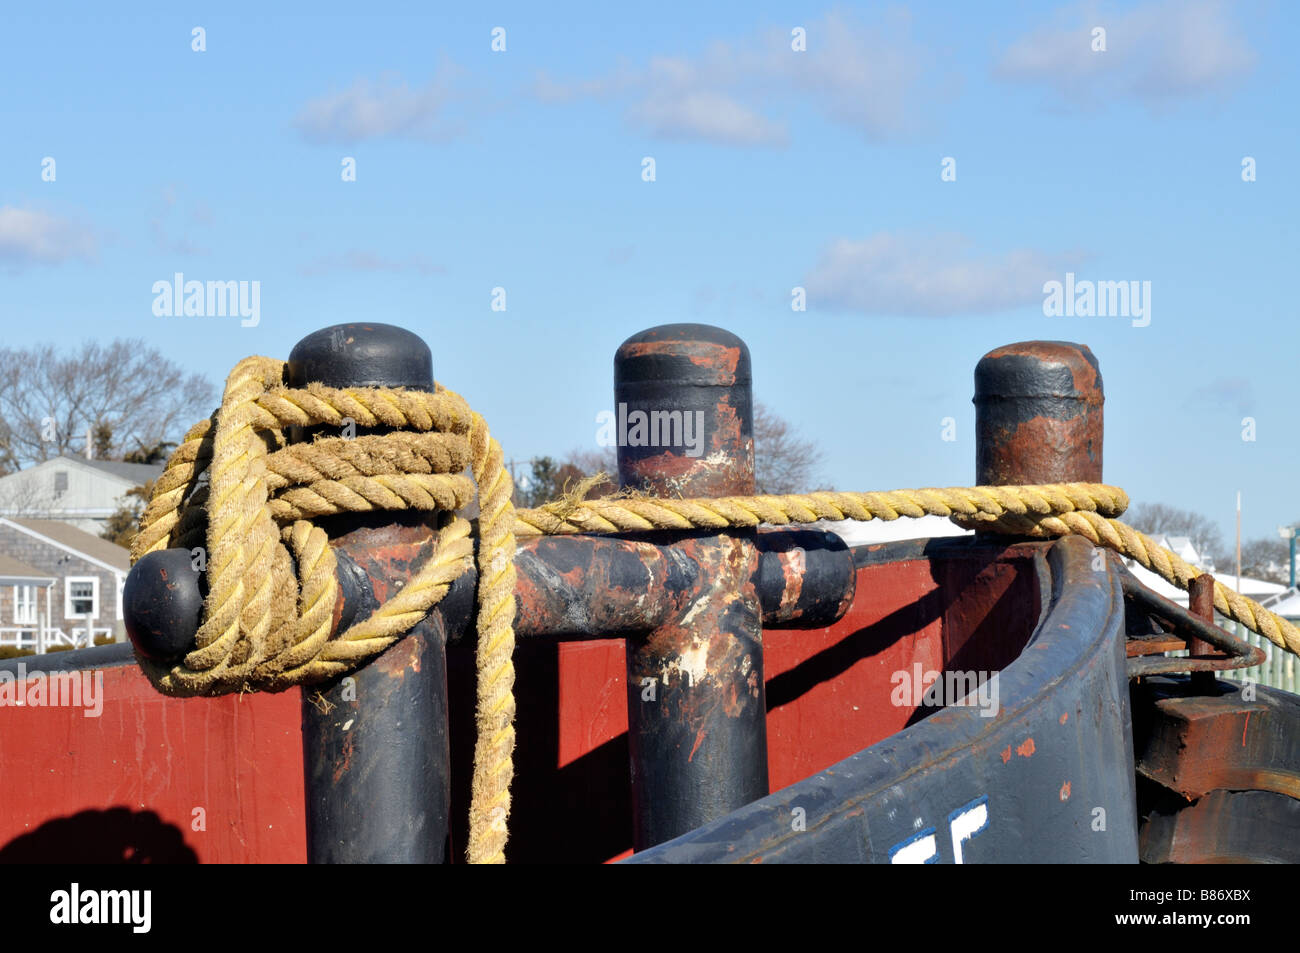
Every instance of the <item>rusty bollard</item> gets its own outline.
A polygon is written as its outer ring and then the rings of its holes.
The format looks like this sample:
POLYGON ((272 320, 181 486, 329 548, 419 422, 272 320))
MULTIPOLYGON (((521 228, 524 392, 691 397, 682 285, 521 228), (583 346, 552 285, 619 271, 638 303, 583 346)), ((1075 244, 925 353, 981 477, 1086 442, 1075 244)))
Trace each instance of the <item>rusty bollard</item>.
MULTIPOLYGON (((693 829, 768 794, 765 706, 760 603, 754 580, 759 561, 755 531, 737 531, 724 534, 690 533, 678 536, 677 547, 704 566, 709 588, 684 616, 641 637, 627 638, 629 726, 635 849, 645 849, 693 829)), ((615 355, 615 398, 620 426, 618 461, 621 486, 662 496, 713 496, 754 493, 754 462, 750 357, 744 342, 725 330, 704 325, 678 324, 649 329, 626 340, 615 355), (638 440, 636 424, 646 425, 638 440)))
POLYGON ((1102 482, 1103 407, 1104 399, 1102 380, 1097 360, 1087 346, 1065 342, 1033 341, 1002 346, 984 355, 975 368, 976 442, 976 484, 981 485, 1039 484, 1061 482, 1102 482))
MULTIPOLYGON (((805 529, 761 532, 649 534, 643 539, 577 536, 524 539, 516 554, 516 633, 520 638, 562 641, 617 637, 627 639, 636 846, 649 847, 767 794, 765 719, 760 624, 783 628, 822 627, 841 617, 853 599, 855 574, 852 556, 837 537, 805 529)), ((476 573, 472 568, 453 584, 444 599, 402 640, 346 678, 302 689, 309 860, 316 862, 433 862, 449 860, 446 642, 472 635, 476 573)), ((753 489, 752 417, 748 354, 740 340, 720 329, 687 325, 649 331, 628 341, 617 360, 616 387, 624 414, 677 412, 676 446, 631 437, 620 451, 622 482, 659 494, 748 493, 753 489)), ((418 569, 442 515, 386 512, 320 518, 338 557, 334 634, 368 615, 418 569)), ((315 380, 335 386, 432 387, 431 359, 424 343, 409 331, 382 325, 342 325, 322 330, 302 340, 290 356, 288 384, 296 386, 315 380)), ((185 550, 167 550, 141 558, 128 577, 124 605, 130 636, 144 655, 173 662, 193 649, 202 605, 202 581, 185 550)), ((338 434, 334 427, 288 432, 293 441, 338 434)))

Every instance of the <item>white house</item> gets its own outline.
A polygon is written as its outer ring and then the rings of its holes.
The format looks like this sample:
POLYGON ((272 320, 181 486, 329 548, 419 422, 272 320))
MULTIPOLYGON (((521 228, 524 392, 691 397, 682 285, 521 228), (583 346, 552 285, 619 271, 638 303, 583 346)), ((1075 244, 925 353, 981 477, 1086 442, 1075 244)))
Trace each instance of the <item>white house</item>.
POLYGON ((163 464, 142 464, 94 460, 62 455, 0 478, 0 517, 62 521, 97 536, 104 530, 108 519, 120 506, 129 490, 159 476, 164 470, 163 464))

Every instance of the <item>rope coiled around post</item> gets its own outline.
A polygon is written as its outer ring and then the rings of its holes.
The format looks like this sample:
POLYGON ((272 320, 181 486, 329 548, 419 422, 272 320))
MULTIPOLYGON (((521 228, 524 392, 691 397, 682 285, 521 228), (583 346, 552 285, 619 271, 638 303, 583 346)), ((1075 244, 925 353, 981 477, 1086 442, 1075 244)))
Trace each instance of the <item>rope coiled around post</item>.
POLYGON ((325 533, 309 519, 336 513, 407 509, 452 512, 471 502, 478 489, 477 732, 468 855, 471 862, 501 862, 504 857, 514 741, 513 652, 514 583, 513 488, 500 448, 483 421, 458 394, 440 388, 434 393, 368 388, 284 387, 285 363, 255 356, 240 362, 229 377, 219 411, 190 429, 161 474, 132 546, 132 561, 161 548, 206 546, 207 595, 195 649, 174 666, 159 665, 138 654, 142 668, 161 692, 177 695, 211 695, 248 690, 274 690, 320 682, 345 673, 386 649, 426 615, 475 558, 470 522, 456 515, 439 532, 431 555, 406 585, 368 617, 329 637, 337 591, 336 560, 325 533), (288 445, 285 426, 343 425, 349 421, 358 426, 401 428, 384 435, 318 439, 312 444, 288 445), (460 472, 470 466, 473 482, 460 472))
MULTIPOLYGON (((238 363, 228 378, 219 410, 190 429, 160 475, 132 546, 132 561, 160 549, 205 547, 208 593, 194 649, 175 665, 160 665, 137 653, 142 669, 159 690, 170 695, 210 695, 316 684, 354 670, 401 638, 438 603, 458 577, 477 564, 477 730, 467 858, 474 863, 503 861, 513 770, 515 537, 785 525, 827 520, 881 520, 937 515, 985 531, 1044 538, 1076 533, 1135 560, 1183 589, 1201 572, 1116 519, 1129 500, 1117 487, 1085 483, 684 499, 622 495, 596 500, 567 499, 517 512, 511 501, 513 485, 497 440, 463 398, 439 385, 433 393, 384 388, 285 387, 285 362, 253 356, 238 363), (335 554, 314 518, 341 513, 406 510, 450 514, 413 578, 368 617, 330 636, 338 589, 335 554), (362 428, 393 427, 389 433, 288 444, 285 427, 343 426, 350 421, 362 428), (478 496, 477 552, 474 527, 456 513, 478 496)), ((1292 652, 1300 655, 1300 628, 1215 582, 1215 606, 1220 612, 1292 652)))

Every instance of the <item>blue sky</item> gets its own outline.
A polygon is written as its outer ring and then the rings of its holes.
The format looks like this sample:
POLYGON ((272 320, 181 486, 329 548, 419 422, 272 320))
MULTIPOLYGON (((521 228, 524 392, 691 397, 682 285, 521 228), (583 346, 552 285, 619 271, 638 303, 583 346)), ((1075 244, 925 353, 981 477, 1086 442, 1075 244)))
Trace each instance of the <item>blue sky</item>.
POLYGON ((1020 339, 1067 339, 1090 345, 1106 378, 1106 477, 1135 498, 1195 509, 1218 520, 1230 540, 1236 492, 1244 494, 1244 537, 1274 536, 1277 524, 1300 519, 1294 493, 1300 449, 1295 423, 1297 154, 1297 7, 1277 2, 1125 4, 482 4, 443 9, 427 4, 169 4, 7 11, 0 39, 0 95, 6 105, 0 161, 0 313, 6 344, 142 336, 215 381, 250 352, 283 357, 303 334, 340 321, 379 320, 410 327, 431 342, 437 376, 483 412, 511 458, 595 448, 596 414, 612 405, 611 355, 624 337, 655 324, 692 320, 724 326, 744 337, 753 352, 756 396, 824 448, 823 481, 844 490, 967 484, 974 478, 972 369, 983 352, 1020 339), (1127 317, 1045 317, 1042 284, 1069 271, 1090 280, 1151 282, 1150 325, 1136 328, 1127 317), (152 285, 180 271, 189 279, 260 281, 260 319, 154 316, 152 285), (791 311, 791 288, 807 288, 807 312, 791 311), (506 288, 507 311, 491 310, 492 288, 506 288), (941 420, 956 418, 957 441, 941 440, 941 420), (343 157, 356 159, 356 182, 341 181, 343 157), (941 181, 943 157, 956 159, 956 181, 941 181), (1092 51, 1094 27, 1106 29, 1106 51, 1092 51), (1256 418, 1256 440, 1241 439, 1245 416, 1256 418), (505 29, 505 51, 492 51, 492 28, 505 29), (1256 181, 1242 181, 1245 156, 1256 160, 1256 181), (43 158, 55 158, 55 181, 42 181, 43 158), (793 28, 805 30, 806 50, 791 49, 793 28), (655 158, 655 181, 642 180, 645 156, 655 158), (192 50, 194 27, 204 29, 205 51, 192 50))

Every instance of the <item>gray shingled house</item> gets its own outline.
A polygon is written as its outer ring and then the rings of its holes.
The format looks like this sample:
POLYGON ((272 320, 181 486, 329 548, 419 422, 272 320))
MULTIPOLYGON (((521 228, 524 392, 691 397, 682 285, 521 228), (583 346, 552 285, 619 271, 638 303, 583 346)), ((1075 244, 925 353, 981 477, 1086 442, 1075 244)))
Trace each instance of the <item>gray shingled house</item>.
POLYGON ((0 518, 0 644, 42 651, 55 644, 83 646, 91 644, 95 635, 123 639, 121 593, 129 567, 129 550, 58 520, 46 519, 0 518))

